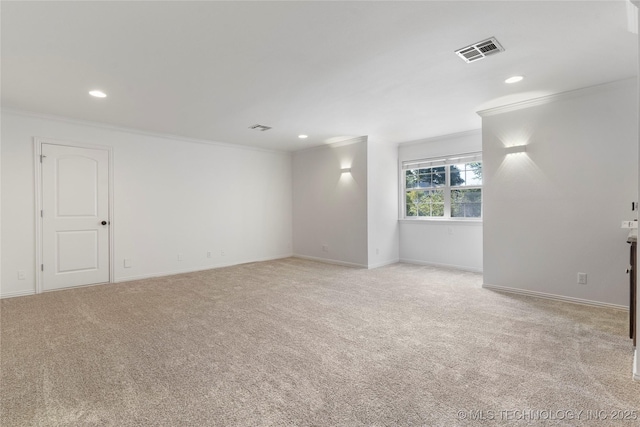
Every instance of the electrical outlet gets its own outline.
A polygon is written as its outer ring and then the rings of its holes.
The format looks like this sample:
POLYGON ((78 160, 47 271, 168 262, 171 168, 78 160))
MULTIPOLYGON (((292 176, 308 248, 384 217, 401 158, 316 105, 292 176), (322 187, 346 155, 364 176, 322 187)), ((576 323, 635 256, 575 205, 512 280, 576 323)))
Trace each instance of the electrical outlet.
POLYGON ((226 255, 226 251, 224 249, 220 251, 221 255, 221 256, 225 256, 226 255))
POLYGON ((23 270, 18 270, 18 280, 25 280, 26 278, 26 272, 23 270))
POLYGON ((324 252, 328 252, 329 250, 329 249, 328 245, 323 245, 322 247, 322 251, 324 252))
POLYGON ((577 283, 580 284, 587 284, 587 274, 585 273, 578 273, 577 276, 577 283))
POLYGON ((178 254, 177 258, 179 262, 180 261, 183 261, 183 256, 182 254, 178 254))
POLYGON ((211 251, 207 251, 206 256, 208 258, 212 258, 212 253, 211 251))
POLYGON ((131 268, 132 266, 132 260, 130 259, 124 259, 124 268, 131 268))

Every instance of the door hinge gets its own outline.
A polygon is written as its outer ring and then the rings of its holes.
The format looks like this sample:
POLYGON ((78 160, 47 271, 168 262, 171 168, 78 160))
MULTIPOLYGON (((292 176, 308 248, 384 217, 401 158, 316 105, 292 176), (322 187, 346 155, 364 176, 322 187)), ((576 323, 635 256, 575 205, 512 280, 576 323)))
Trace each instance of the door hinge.
POLYGON ((41 271, 44 271, 44 266, 45 265, 41 264, 41 271))
POLYGON ((41 210, 41 217, 43 217, 43 210, 41 210))

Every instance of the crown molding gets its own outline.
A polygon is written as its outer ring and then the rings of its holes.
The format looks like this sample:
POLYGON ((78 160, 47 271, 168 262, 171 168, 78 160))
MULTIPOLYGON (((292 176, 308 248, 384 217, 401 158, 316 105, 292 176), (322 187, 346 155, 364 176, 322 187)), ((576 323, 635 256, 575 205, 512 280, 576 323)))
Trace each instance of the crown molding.
POLYGON ((317 150, 336 148, 340 147, 368 141, 368 136, 364 135, 366 136, 361 136, 350 138, 332 143, 319 145, 298 150, 292 152, 292 154, 304 153, 314 151, 319 151, 317 150))
POLYGON ((268 153, 289 154, 291 151, 270 149, 239 144, 227 143, 170 134, 148 131, 96 122, 70 118, 67 117, 8 108, 2 108, 0 111, 3 115, 8 114, 38 119, 56 121, 76 125, 90 127, 104 130, 121 132, 169 140, 177 142, 184 142, 229 148, 268 153))
POLYGON ((455 139, 462 138, 470 136, 481 136, 483 130, 479 129, 470 130, 464 131, 448 134, 436 136, 415 140, 399 143, 398 144, 399 147, 404 147, 426 143, 455 139))
POLYGON ((478 111, 476 113, 482 117, 490 116, 551 103, 556 101, 570 99, 594 93, 602 92, 610 89, 615 86, 637 81, 637 77, 633 77, 624 79, 567 91, 522 101, 478 111))

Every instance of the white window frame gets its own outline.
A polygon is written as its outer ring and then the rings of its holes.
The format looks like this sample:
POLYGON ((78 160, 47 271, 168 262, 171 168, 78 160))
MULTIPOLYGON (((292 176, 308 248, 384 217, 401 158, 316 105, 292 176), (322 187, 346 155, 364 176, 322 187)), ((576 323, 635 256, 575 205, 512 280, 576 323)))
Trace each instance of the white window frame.
POLYGON ((452 187, 450 184, 450 166, 453 165, 463 163, 482 162, 482 153, 478 152, 472 152, 434 158, 419 159, 400 161, 399 169, 400 205, 400 219, 410 221, 453 221, 476 222, 482 222, 483 218, 484 197, 482 197, 481 210, 481 217, 451 217, 451 191, 459 189, 483 189, 483 185, 456 186, 452 187), (445 181, 445 185, 440 187, 419 188, 423 190, 436 189, 442 189, 444 192, 444 216, 440 217, 418 216, 407 216, 406 207, 406 176, 405 171, 409 169, 430 168, 440 166, 446 166, 445 181))

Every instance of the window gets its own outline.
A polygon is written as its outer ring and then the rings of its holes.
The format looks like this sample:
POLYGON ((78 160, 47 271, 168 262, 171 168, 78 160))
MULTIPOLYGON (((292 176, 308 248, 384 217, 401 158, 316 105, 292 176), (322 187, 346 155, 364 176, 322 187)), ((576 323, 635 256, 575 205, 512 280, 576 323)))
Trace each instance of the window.
POLYGON ((441 218, 480 219, 482 215, 482 163, 480 154, 474 153, 443 158, 408 161, 402 163, 402 176, 404 191, 404 205, 403 210, 405 218, 441 218))

